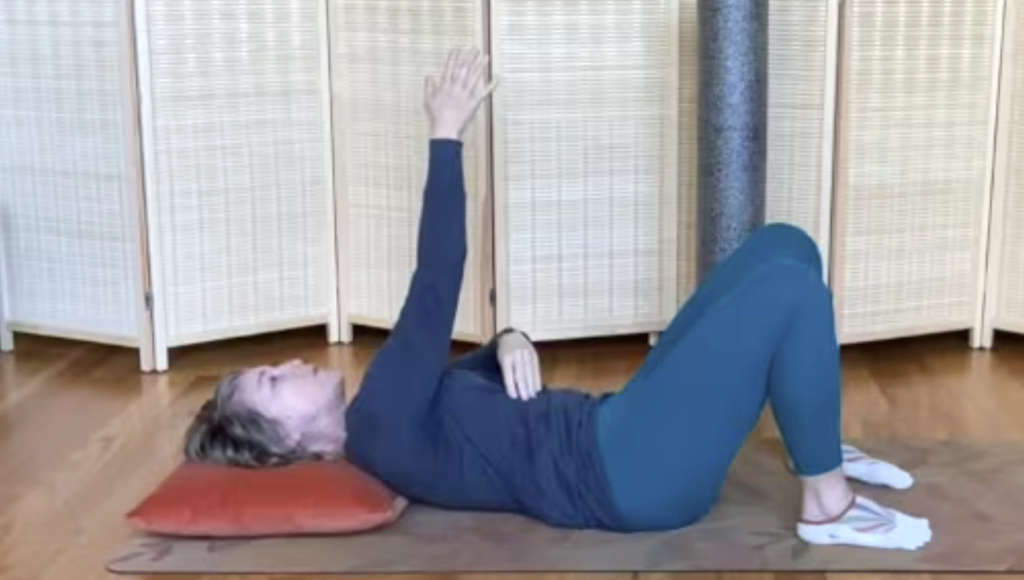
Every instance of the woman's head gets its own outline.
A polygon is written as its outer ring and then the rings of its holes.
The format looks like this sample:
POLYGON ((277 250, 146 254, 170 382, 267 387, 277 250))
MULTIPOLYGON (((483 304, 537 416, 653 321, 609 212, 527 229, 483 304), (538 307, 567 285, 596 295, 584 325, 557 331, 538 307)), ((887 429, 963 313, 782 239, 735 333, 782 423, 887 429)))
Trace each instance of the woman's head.
POLYGON ((230 374, 219 383, 212 398, 204 404, 190 426, 186 435, 185 454, 190 461, 252 467, 281 465, 301 460, 338 456, 343 452, 345 437, 344 414, 345 402, 340 373, 315 367, 300 361, 291 361, 281 365, 257 367, 230 374))

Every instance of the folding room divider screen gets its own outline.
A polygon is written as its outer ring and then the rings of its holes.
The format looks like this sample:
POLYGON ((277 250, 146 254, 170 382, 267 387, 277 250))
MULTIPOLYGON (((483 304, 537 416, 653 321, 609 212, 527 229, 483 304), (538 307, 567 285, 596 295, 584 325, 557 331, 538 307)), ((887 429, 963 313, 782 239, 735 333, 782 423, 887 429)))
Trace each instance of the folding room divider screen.
POLYGON ((679 36, 678 0, 555 0, 518 2, 492 1, 491 25, 494 68, 503 83, 494 100, 494 135, 497 326, 522 328, 538 340, 659 331, 676 311, 677 199, 679 36))
POLYGON ((990 256, 989 296, 986 303, 985 346, 991 346, 995 330, 1024 333, 1024 8, 1017 1, 1009 1, 1007 7, 1006 32, 1000 122, 998 136, 995 197, 992 213, 992 245, 990 256))
POLYGON ((146 201, 157 367, 166 367, 167 348, 312 324, 329 324, 337 332, 332 170, 326 17, 324 0, 139 0, 135 5, 139 52, 141 122, 146 173, 146 201))
MULTIPOLYGON (((389 328, 398 316, 414 265, 418 220, 427 159, 428 128, 422 105, 425 75, 434 73, 453 46, 486 46, 486 5, 478 0, 344 0, 331 3, 332 80, 334 89, 336 177, 339 208, 338 216, 339 252, 346 264, 341 301, 347 305, 347 323, 389 328)), ((464 154, 467 201, 468 256, 456 325, 457 337, 479 342, 491 334, 493 325, 488 295, 491 285, 491 225, 488 114, 485 106, 465 136, 464 154)))
MULTIPOLYGON (((696 180, 698 64, 697 1, 493 2, 493 53, 504 86, 494 102, 498 325, 523 327, 541 338, 572 338, 661 330, 696 285, 696 180)), ((827 261, 830 231, 832 140, 839 1, 774 0, 770 11, 768 219, 799 224, 821 243, 827 261)))
POLYGON ((915 0, 848 0, 844 22, 836 166, 834 280, 840 333, 846 343, 980 327, 989 200, 1003 2, 990 0, 925 1, 915 0))
MULTIPOLYGON (((0 7, 0 91, 0 224, 3 318, 0 347, 12 348, 10 329, 138 347, 143 369, 166 370, 173 347, 304 326, 326 326, 328 341, 349 340, 352 324, 388 328, 396 319, 412 272, 427 145, 421 81, 455 44, 488 47, 502 87, 471 128, 465 143, 469 252, 456 337, 481 343, 499 326, 516 325, 542 341, 660 331, 696 286, 697 230, 698 0, 81 0, 6 0, 0 7)), ((972 328, 975 345, 989 344, 993 329, 1024 331, 1024 206, 1022 9, 1009 0, 772 0, 770 7, 767 218, 801 225, 820 243, 837 300, 841 338, 845 343, 972 328)))
POLYGON ((129 38, 130 25, 123 0, 4 0, 0 5, 0 100, 0 258, 3 268, 3 347, 13 348, 10 331, 49 334, 147 349, 140 243, 138 137, 132 98, 134 79, 129 38))

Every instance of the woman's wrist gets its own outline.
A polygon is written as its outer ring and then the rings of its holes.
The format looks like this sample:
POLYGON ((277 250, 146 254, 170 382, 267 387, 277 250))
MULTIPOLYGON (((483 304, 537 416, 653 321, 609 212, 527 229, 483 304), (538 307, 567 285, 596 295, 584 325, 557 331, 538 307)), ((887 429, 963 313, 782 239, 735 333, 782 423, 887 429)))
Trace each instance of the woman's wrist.
POLYGON ((518 329, 512 327, 508 327, 499 332, 494 338, 499 342, 504 338, 511 336, 517 336, 521 337, 527 341, 532 343, 532 339, 524 332, 518 329))
POLYGON ((430 135, 432 140, 440 140, 461 141, 461 132, 458 130, 442 126, 435 126, 437 127, 432 127, 430 135))

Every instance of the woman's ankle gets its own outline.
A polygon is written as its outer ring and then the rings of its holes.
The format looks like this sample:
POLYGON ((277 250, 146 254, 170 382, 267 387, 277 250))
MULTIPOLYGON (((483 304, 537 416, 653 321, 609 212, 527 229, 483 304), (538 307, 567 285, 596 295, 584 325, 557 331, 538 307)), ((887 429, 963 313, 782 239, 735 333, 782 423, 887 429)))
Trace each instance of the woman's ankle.
POLYGON ((808 523, 828 522, 840 517, 849 510, 856 497, 841 468, 839 468, 828 473, 817 476, 801 478, 803 489, 801 520, 808 523))

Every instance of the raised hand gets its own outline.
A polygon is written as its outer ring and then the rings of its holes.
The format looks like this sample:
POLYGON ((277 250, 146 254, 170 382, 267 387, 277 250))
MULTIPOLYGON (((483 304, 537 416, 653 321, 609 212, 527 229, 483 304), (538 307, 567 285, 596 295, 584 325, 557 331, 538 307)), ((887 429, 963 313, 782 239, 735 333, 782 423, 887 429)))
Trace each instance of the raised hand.
POLYGON ((482 54, 476 49, 456 49, 450 53, 444 70, 440 76, 430 76, 426 78, 425 97, 425 107, 431 123, 431 138, 459 140, 464 130, 474 116, 479 107, 495 88, 495 83, 488 80, 488 57, 482 54))

